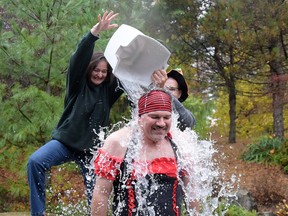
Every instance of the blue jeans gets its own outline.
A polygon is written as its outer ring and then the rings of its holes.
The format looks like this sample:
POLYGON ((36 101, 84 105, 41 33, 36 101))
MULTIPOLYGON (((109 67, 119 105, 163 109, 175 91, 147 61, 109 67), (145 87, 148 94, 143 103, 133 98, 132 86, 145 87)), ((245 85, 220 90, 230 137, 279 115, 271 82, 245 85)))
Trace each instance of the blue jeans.
POLYGON ((30 189, 30 196, 31 216, 41 216, 44 214, 46 207, 45 184, 46 179, 45 174, 52 166, 56 166, 70 161, 74 161, 80 166, 80 170, 82 175, 84 179, 84 183, 86 187, 86 193, 89 207, 91 202, 95 181, 95 176, 94 171, 95 170, 91 169, 90 162, 93 156, 85 156, 77 153, 68 148, 60 142, 56 140, 51 140, 36 151, 31 155, 28 162, 27 167, 28 180, 30 189))

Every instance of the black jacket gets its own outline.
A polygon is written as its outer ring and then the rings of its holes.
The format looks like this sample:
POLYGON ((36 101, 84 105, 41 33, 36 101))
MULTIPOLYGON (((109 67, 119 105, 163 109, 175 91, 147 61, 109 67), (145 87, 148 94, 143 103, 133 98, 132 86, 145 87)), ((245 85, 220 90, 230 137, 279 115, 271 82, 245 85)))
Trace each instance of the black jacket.
POLYGON ((71 58, 67 74, 66 88, 66 92, 64 104, 64 111, 55 129, 52 133, 52 138, 59 141, 68 147, 78 152, 82 152, 89 153, 90 148, 99 144, 98 134, 101 127, 106 127, 109 123, 109 118, 110 110, 115 101, 119 98, 123 91, 117 88, 118 84, 117 78, 111 84, 105 83, 95 86, 87 78, 86 71, 93 53, 95 41, 99 39, 89 32, 82 39, 78 45, 77 49, 71 58))

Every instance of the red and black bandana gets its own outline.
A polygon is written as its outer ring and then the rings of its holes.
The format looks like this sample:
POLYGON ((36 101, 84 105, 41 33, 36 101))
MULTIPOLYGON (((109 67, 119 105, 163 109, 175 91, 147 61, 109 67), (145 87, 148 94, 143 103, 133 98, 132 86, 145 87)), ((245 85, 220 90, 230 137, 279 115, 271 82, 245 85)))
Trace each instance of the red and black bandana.
POLYGON ((167 93, 163 91, 159 90, 153 90, 149 92, 149 93, 142 96, 140 98, 138 102, 138 115, 140 116, 143 114, 156 111, 165 111, 172 112, 172 105, 171 96, 167 93))

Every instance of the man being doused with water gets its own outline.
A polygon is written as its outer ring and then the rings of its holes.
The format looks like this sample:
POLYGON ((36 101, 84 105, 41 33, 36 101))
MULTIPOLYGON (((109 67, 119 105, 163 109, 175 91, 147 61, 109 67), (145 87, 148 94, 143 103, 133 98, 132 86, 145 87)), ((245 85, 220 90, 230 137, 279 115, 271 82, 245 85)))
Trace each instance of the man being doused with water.
POLYGON ((191 187, 191 178, 190 173, 181 166, 181 155, 176 144, 172 140, 172 136, 169 131, 172 123, 172 100, 170 94, 162 90, 154 89, 140 97, 137 108, 138 116, 127 126, 113 133, 107 137, 104 144, 95 157, 94 165, 97 178, 92 201, 92 216, 100 216, 107 215, 109 211, 109 198, 113 189, 114 195, 112 206, 113 215, 121 215, 125 216, 134 215, 181 215, 182 210, 181 207, 186 206, 192 214, 198 215, 199 209, 198 202, 194 199, 193 186, 191 187), (190 203, 183 205, 184 199, 190 203), (188 184, 190 189, 186 190, 188 184))

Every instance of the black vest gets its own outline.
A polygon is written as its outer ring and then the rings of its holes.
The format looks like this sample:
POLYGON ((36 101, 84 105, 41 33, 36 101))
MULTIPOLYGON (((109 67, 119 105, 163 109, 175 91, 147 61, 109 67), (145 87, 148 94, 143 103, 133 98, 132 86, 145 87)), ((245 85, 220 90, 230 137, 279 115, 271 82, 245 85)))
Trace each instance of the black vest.
MULTIPOLYGON (((128 161, 126 156, 128 151, 134 150, 131 144, 127 149, 125 154, 124 159, 120 166, 120 174, 116 178, 113 184, 114 188, 113 211, 113 215, 122 216, 131 216, 136 215, 150 216, 149 211, 154 211, 155 215, 164 216, 181 215, 181 206, 183 202, 183 192, 177 178, 170 177, 166 175, 162 174, 150 174, 145 176, 145 185, 141 191, 141 197, 145 197, 144 206, 138 206, 138 202, 136 198, 135 191, 135 186, 136 180, 131 180, 131 174, 127 170, 128 161), (155 185, 160 185, 156 188, 155 190, 155 185)), ((169 140, 170 142, 176 157, 176 161, 178 161, 179 153, 176 145, 170 138, 169 140)))

